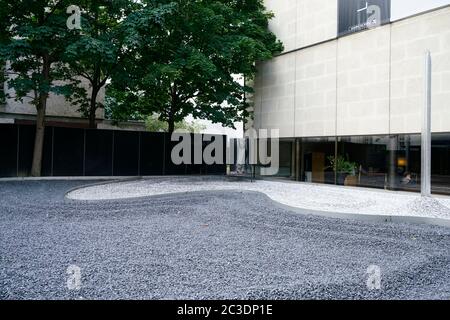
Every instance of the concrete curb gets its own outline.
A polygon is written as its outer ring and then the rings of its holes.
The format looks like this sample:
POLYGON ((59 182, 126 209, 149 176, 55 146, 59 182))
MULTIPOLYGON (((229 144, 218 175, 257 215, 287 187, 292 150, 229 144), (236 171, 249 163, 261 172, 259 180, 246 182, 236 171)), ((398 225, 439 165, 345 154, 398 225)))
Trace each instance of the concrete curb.
MULTIPOLYGON (((450 219, 445 219, 429 217, 403 216, 377 215, 344 213, 319 211, 289 206, 276 201, 271 198, 265 193, 261 192, 236 189, 238 190, 224 190, 219 192, 236 192, 252 194, 261 194, 269 200, 274 206, 296 214, 326 217, 328 218, 348 220, 355 220, 374 223, 398 223, 421 224, 432 225, 450 228, 450 219)), ((131 198, 104 200, 79 200, 66 197, 71 192, 88 187, 101 185, 118 182, 133 181, 141 180, 143 178, 132 178, 128 179, 125 179, 113 181, 107 181, 91 184, 76 187, 69 190, 65 193, 64 197, 66 201, 71 202, 91 203, 112 201, 127 201, 131 202, 137 200, 152 199, 168 197, 180 195, 195 194, 216 193, 219 191, 194 191, 170 193, 131 198)))
MULTIPOLYGON (((67 200, 72 200, 76 201, 78 200, 68 198, 67 196, 68 194, 77 190, 82 189, 89 187, 99 186, 104 185, 115 183, 129 182, 142 180, 144 178, 140 177, 125 177, 123 178, 119 178, 101 181, 75 187, 70 189, 64 193, 64 199, 67 200)), ((89 179, 92 180, 97 180, 95 179, 89 179)))
POLYGON ((408 216, 375 215, 363 214, 357 214, 332 212, 318 211, 289 206, 278 202, 272 199, 265 194, 273 204, 277 207, 300 214, 307 215, 312 215, 340 219, 358 220, 367 222, 384 223, 401 223, 422 224, 433 225, 450 228, 450 219, 445 219, 428 217, 408 216))

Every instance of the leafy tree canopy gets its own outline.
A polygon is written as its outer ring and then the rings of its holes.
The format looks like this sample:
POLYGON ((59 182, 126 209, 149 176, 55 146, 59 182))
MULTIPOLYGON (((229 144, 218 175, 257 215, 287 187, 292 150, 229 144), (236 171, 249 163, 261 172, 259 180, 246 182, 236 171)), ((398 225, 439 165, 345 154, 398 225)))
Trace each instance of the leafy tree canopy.
POLYGON ((16 0, 14 1, 0 1, 0 17, 6 19, 0 23, 1 31, 5 32, 0 39, 0 62, 8 61, 9 65, 6 69, 8 86, 14 88, 14 98, 20 102, 27 98, 30 103, 36 107, 36 129, 35 142, 31 172, 32 176, 40 176, 41 172, 43 143, 44 137, 46 107, 48 98, 51 93, 69 95, 72 88, 63 80, 67 80, 61 70, 63 65, 62 58, 65 49, 69 43, 73 42, 78 32, 67 29, 67 7, 71 5, 70 1, 64 0, 16 0))
MULTIPOLYGON (((168 132, 168 123, 159 119, 159 115, 155 114, 154 115, 148 116, 145 121, 146 125, 146 129, 151 132, 168 132)), ((191 121, 183 120, 183 121, 175 123, 175 130, 178 130, 193 133, 200 133, 207 128, 203 125, 195 121, 191 121)))
POLYGON ((66 48, 64 57, 68 67, 66 71, 71 79, 75 89, 70 99, 73 105, 77 106, 84 116, 89 118, 91 127, 95 127, 95 114, 97 109, 104 106, 97 99, 99 91, 104 87, 112 74, 120 70, 119 66, 123 51, 123 28, 121 28, 121 24, 126 17, 132 12, 139 9, 141 5, 132 0, 74 0, 73 3, 82 9, 82 32, 78 38, 66 48), (90 90, 81 84, 81 79, 84 79, 89 85, 90 90))
POLYGON ((174 130, 176 122, 182 121, 186 116, 191 115, 195 118, 206 119, 232 127, 234 122, 246 116, 247 105, 243 94, 253 92, 251 88, 237 78, 236 74, 248 80, 253 78, 256 71, 255 62, 266 60, 282 50, 282 45, 268 29, 268 22, 272 15, 266 12, 261 0, 148 0, 143 2, 144 8, 130 15, 123 25, 126 34, 125 45, 127 54, 122 66, 125 73, 121 73, 121 77, 113 78, 113 84, 109 91, 115 103, 113 113, 116 118, 125 118, 130 114, 151 115, 157 113, 160 120, 168 122, 170 132, 174 130))
POLYGON ((0 58, 4 61, 9 61, 10 65, 7 71, 10 75, 8 79, 8 85, 14 88, 15 92, 14 98, 21 101, 26 97, 30 98, 31 103, 38 107, 42 107, 42 103, 50 93, 61 94, 68 94, 69 86, 55 81, 64 79, 61 70, 62 55, 68 43, 72 42, 76 33, 69 31, 66 25, 67 17, 66 9, 71 1, 25 0, 20 0, 0 5, 0 15, 6 17, 6 25, 2 25, 7 32, 7 38, 3 37, 0 43, 0 58))

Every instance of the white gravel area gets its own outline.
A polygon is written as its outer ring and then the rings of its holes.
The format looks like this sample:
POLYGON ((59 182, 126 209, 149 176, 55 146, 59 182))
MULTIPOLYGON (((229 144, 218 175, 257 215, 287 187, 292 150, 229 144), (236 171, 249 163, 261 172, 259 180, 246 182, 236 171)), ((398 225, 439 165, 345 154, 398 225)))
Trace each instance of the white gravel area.
POLYGON ((174 177, 159 179, 146 179, 128 182, 119 182, 88 187, 76 190, 67 194, 67 198, 71 199, 88 201, 93 200, 102 200, 125 199, 175 193, 202 191, 238 190, 262 192, 275 201, 288 206, 311 210, 352 214, 428 217, 450 219, 450 197, 443 197, 439 196, 428 199, 422 200, 419 194, 361 188, 345 187, 276 181, 259 180, 255 182, 245 181, 238 181, 231 179, 219 179, 174 177))

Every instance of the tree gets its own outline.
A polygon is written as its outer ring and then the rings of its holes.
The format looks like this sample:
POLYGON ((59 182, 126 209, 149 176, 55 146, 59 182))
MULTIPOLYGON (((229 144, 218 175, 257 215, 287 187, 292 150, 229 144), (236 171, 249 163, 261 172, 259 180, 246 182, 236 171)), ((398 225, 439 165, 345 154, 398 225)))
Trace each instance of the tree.
POLYGON ((282 51, 282 45, 268 29, 268 22, 273 15, 265 11, 262 0, 243 0, 239 1, 223 0, 146 0, 143 9, 129 16, 124 25, 127 35, 125 45, 128 51, 127 58, 122 61, 128 76, 117 79, 113 78, 111 93, 115 102, 113 114, 124 116, 128 114, 159 115, 159 119, 168 123, 168 131, 173 133, 176 123, 182 121, 189 115, 199 119, 206 119, 232 127, 234 122, 241 120, 247 116, 245 94, 252 92, 252 88, 238 80, 236 75, 250 81, 256 73, 255 62, 270 59, 273 55, 282 51))
MULTIPOLYGON (((3 0, 0 4, 0 49, 5 46, 9 42, 10 38, 9 31, 9 24, 10 18, 9 14, 11 5, 12 4, 3 0)), ((5 103, 6 95, 4 91, 4 84, 6 81, 6 72, 5 68, 6 64, 4 57, 0 53, 0 105, 5 103)))
POLYGON ((123 51, 123 43, 121 24, 129 13, 141 6, 133 0, 80 0, 82 1, 71 1, 80 7, 83 11, 82 17, 83 31, 79 38, 73 43, 66 48, 64 60, 68 64, 67 72, 74 89, 69 99, 73 105, 78 106, 81 113, 89 119, 89 124, 90 128, 96 128, 96 111, 104 106, 98 100, 98 95, 100 91, 106 84, 112 73, 120 71, 120 62, 123 51), (89 84, 89 90, 81 83, 80 79, 85 79, 89 84))
MULTIPOLYGON (((147 130, 151 132, 168 132, 169 128, 168 127, 168 123, 159 119, 160 115, 155 114, 147 117, 145 121, 147 130)), ((192 133, 201 133, 201 131, 206 129, 207 127, 197 122, 193 121, 188 122, 187 120, 183 120, 183 121, 175 123, 175 130, 179 130, 192 133)))
POLYGON ((17 0, 1 6, 2 16, 8 17, 7 24, 4 28, 9 31, 8 38, 0 43, 0 60, 9 61, 9 67, 6 71, 8 75, 7 82, 10 88, 14 88, 15 99, 23 102, 25 99, 36 107, 36 132, 31 172, 31 176, 41 176, 42 153, 45 127, 45 117, 48 97, 52 94, 63 94, 68 95, 70 89, 68 85, 58 84, 57 80, 65 80, 60 71, 62 55, 68 43, 73 40, 75 33, 68 30, 66 23, 68 17, 66 10, 69 5, 69 1, 39 0, 17 0))

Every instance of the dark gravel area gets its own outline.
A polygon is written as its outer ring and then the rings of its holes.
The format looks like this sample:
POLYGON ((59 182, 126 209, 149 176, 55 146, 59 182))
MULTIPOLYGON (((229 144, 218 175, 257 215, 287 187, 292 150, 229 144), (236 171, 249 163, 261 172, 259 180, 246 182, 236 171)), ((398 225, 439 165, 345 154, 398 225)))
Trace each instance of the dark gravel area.
POLYGON ((97 202, 78 202, 64 199, 65 192, 71 188, 89 183, 85 181, 26 181, 20 182, 0 182, 0 299, 275 299, 450 299, 450 229, 434 226, 407 224, 377 224, 360 221, 340 220, 293 213, 276 207, 265 195, 247 192, 212 192, 161 196, 148 198, 97 202), (381 290, 368 291, 366 271, 369 265, 378 265, 381 269, 381 290), (66 285, 68 276, 66 272, 69 264, 81 267, 81 290, 69 290, 66 285))

